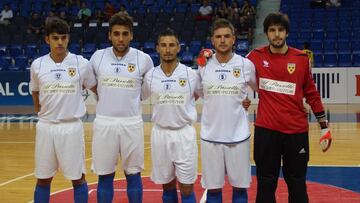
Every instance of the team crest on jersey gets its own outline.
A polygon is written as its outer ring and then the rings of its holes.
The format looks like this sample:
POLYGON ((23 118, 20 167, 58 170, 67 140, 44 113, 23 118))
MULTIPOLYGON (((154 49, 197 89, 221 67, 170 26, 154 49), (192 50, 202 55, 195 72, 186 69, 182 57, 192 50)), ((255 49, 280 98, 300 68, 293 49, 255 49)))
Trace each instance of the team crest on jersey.
POLYGON ((70 68, 72 67, 68 68, 68 74, 70 77, 74 77, 76 74, 76 68, 70 68))
POLYGON ((135 71, 135 64, 133 64, 129 63, 127 69, 128 67, 128 71, 131 73, 135 71))
POLYGON ((238 68, 233 68, 233 73, 234 77, 238 78, 239 76, 240 78, 240 69, 238 68))
POLYGON ((186 86, 186 79, 184 78, 179 78, 179 85, 182 87, 186 86))
POLYGON ((294 63, 288 63, 287 65, 287 69, 290 74, 292 74, 295 70, 296 68, 296 64, 294 63))
POLYGON ((59 72, 55 73, 55 79, 57 80, 61 80, 62 76, 61 73, 57 73, 59 72))

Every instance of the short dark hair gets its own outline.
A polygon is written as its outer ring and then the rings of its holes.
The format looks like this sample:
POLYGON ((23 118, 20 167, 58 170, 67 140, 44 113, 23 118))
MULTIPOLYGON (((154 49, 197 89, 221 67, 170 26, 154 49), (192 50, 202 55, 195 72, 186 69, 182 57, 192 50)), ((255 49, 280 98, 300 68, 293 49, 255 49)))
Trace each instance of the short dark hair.
POLYGON ((129 28, 130 32, 134 31, 133 30, 133 21, 132 17, 127 14, 120 13, 117 13, 112 16, 109 21, 109 31, 111 31, 113 27, 113 26, 118 25, 124 26, 129 28))
POLYGON ((220 28, 229 28, 234 36, 235 34, 235 29, 233 25, 230 21, 226 19, 221 18, 216 20, 215 20, 212 25, 211 28, 211 35, 212 37, 215 31, 216 30, 220 28))
POLYGON ((159 42, 161 37, 168 36, 173 36, 179 41, 178 35, 175 30, 174 30, 170 28, 167 28, 163 30, 159 33, 157 41, 158 44, 159 42))
POLYGON ((47 23, 46 23, 44 31, 45 32, 45 36, 49 36, 52 33, 65 34, 69 34, 70 32, 70 28, 66 21, 63 20, 57 17, 56 17, 52 19, 52 20, 47 23))
POLYGON ((273 25, 283 26, 286 30, 287 33, 289 33, 290 29, 290 23, 289 19, 287 15, 279 12, 275 13, 270 13, 265 19, 263 23, 264 33, 267 33, 269 27, 273 25))

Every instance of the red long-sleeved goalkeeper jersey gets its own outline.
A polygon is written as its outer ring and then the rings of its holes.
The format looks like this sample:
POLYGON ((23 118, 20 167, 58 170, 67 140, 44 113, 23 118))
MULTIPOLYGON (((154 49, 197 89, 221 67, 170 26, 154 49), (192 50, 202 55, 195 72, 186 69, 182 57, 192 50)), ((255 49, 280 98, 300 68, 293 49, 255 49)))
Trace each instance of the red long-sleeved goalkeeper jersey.
POLYGON ((303 98, 305 98, 307 103, 311 106, 312 110, 316 116, 324 114, 324 109, 318 92, 316 89, 309 66, 309 59, 305 53, 290 46, 285 54, 274 54, 270 52, 269 46, 255 49, 249 53, 247 57, 255 64, 257 83, 259 86, 258 94, 259 98, 258 110, 255 125, 261 127, 282 132, 288 134, 308 132, 308 120, 307 113, 304 109, 303 98))

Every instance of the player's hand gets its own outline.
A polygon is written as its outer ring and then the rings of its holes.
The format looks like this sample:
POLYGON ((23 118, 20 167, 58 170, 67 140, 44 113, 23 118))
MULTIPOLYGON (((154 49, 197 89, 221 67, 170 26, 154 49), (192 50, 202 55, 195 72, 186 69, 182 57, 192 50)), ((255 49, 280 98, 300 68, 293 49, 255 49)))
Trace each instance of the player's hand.
MULTIPOLYGON (((323 152, 325 152, 330 148, 332 141, 332 137, 330 131, 331 130, 327 127, 322 129, 321 132, 321 136, 319 142, 320 145, 323 152)), ((327 125, 327 121, 326 124, 327 125)))
POLYGON ((199 54, 197 58, 197 63, 200 67, 204 67, 206 64, 208 59, 213 55, 213 51, 210 49, 202 49, 199 54))
POLYGON ((251 101, 247 96, 242 102, 242 104, 243 108, 247 111, 250 105, 251 105, 251 101))

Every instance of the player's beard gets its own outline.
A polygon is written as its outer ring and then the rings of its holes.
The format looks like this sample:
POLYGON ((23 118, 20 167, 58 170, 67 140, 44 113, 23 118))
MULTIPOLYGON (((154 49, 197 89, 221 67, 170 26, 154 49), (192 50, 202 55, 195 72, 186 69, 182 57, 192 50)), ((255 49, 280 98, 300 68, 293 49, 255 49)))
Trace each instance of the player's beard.
POLYGON ((280 49, 284 47, 286 43, 285 42, 287 41, 283 40, 282 40, 280 44, 277 44, 273 42, 270 43, 271 46, 277 49, 280 49))
POLYGON ((169 63, 169 64, 177 62, 177 57, 172 57, 166 58, 168 57, 162 57, 161 61, 164 63, 169 63))
POLYGON ((130 45, 127 46, 123 49, 119 49, 118 47, 114 46, 113 47, 116 53, 122 55, 126 54, 128 51, 130 47, 128 46, 130 45))
POLYGON ((177 58, 174 58, 170 59, 162 59, 162 62, 166 63, 170 63, 168 64, 173 63, 177 61, 177 58))

